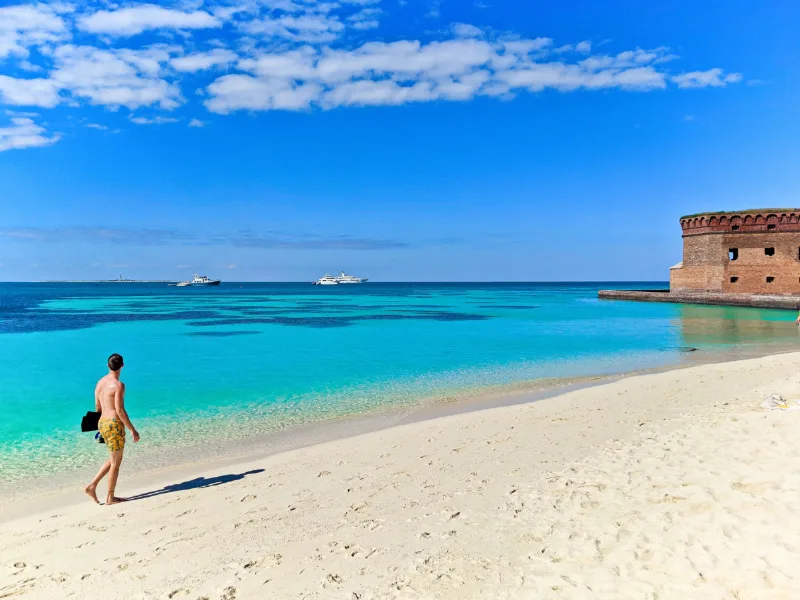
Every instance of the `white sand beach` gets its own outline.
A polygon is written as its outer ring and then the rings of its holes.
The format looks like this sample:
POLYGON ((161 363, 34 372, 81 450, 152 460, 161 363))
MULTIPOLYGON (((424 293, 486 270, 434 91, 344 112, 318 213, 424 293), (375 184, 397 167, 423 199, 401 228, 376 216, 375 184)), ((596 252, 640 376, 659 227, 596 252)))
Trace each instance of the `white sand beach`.
POLYGON ((447 599, 492 598, 515 599, 766 599, 800 598, 800 411, 767 411, 759 406, 765 393, 778 393, 793 402, 800 397, 800 352, 631 377, 532 403, 478 411, 410 424, 195 474, 186 485, 168 488, 184 480, 154 480, 134 491, 126 483, 124 466, 118 491, 125 495, 157 493, 113 507, 94 506, 88 500, 0 524, 0 598, 206 599, 213 600, 328 598, 352 600, 387 598, 447 599))

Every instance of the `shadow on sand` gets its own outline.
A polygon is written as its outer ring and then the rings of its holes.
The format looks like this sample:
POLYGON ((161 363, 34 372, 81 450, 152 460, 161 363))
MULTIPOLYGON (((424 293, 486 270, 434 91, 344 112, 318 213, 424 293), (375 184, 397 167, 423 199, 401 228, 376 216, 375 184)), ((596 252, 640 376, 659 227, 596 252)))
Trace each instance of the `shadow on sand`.
POLYGON ((202 488, 214 487, 235 481, 242 480, 247 476, 264 472, 264 469, 257 469, 238 474, 227 474, 209 478, 201 477, 175 484, 167 485, 161 489, 132 496, 126 498, 127 501, 141 500, 175 492, 185 491, 202 488))

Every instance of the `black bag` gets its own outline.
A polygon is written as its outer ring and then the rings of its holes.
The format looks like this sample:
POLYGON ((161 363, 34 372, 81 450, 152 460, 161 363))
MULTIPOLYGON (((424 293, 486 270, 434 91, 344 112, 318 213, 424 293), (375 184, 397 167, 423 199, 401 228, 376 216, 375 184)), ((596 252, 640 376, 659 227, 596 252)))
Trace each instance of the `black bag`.
POLYGON ((93 411, 87 411, 86 415, 82 418, 81 425, 81 431, 85 432, 98 430, 99 425, 99 421, 101 413, 93 411))

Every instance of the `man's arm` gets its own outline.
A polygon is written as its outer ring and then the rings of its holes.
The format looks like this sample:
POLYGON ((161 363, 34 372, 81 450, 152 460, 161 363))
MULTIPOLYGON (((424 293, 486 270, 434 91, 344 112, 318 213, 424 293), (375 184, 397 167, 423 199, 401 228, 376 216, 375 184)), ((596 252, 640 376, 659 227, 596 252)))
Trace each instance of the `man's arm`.
POLYGON ((126 427, 132 432, 134 441, 135 442, 139 442, 139 434, 132 424, 128 416, 124 406, 125 385, 120 381, 119 384, 115 391, 114 399, 116 412, 126 427))
POLYGON ((95 395, 95 411, 97 412, 101 412, 102 410, 100 399, 100 387, 99 383, 96 385, 94 397, 95 395))

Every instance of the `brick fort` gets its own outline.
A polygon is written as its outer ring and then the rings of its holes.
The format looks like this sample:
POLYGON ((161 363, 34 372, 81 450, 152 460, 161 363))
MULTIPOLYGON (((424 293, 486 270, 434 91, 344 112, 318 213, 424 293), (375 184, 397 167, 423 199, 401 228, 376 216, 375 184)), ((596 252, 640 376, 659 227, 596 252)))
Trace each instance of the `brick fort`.
POLYGON ((800 209, 760 209, 735 212, 706 213, 682 217, 680 221, 683 239, 683 261, 670 269, 670 291, 704 291, 734 293, 800 295, 800 209))
POLYGON ((708 212, 680 217, 683 243, 683 261, 670 268, 670 289, 626 290, 600 290, 598 294, 602 299, 725 305, 800 310, 800 208, 774 208, 724 212, 708 212))

